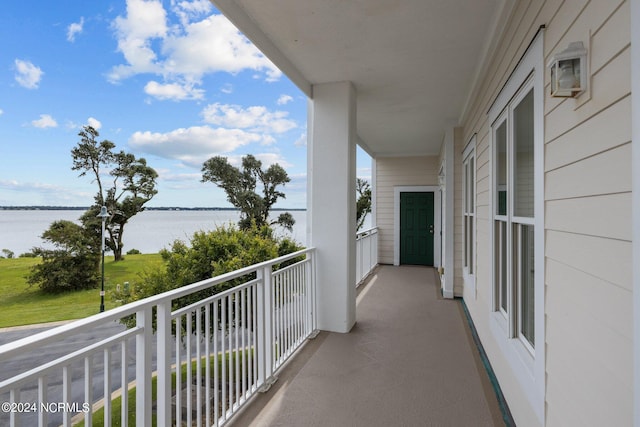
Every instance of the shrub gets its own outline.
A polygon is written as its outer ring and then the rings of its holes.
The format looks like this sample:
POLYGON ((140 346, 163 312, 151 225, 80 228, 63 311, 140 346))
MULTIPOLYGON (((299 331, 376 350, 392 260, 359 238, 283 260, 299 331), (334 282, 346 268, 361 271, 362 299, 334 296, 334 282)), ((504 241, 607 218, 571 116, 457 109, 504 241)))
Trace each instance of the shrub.
POLYGON ((126 252, 127 255, 137 255, 142 253, 138 250, 136 249, 132 249, 126 252))
MULTIPOLYGON (((259 228, 253 227, 247 230, 239 230, 234 224, 207 232, 196 232, 192 237, 189 245, 179 240, 174 241, 170 248, 160 251, 166 268, 145 272, 140 280, 127 289, 117 290, 114 294, 115 299, 124 304, 187 285, 300 250, 300 246, 288 239, 277 239, 269 226, 259 228)), ((195 302, 245 282, 253 277, 249 275, 228 282, 224 284, 192 294, 175 301, 173 310, 195 302)))
POLYGON ((98 269, 100 260, 98 248, 100 244, 80 226, 70 221, 61 220, 51 224, 50 228, 43 233, 42 238, 54 245, 55 249, 34 248, 32 252, 37 256, 42 257, 42 262, 33 266, 27 280, 30 285, 37 285, 45 292, 51 293, 94 288, 99 285, 99 279, 98 269))
POLYGON ((19 255, 19 258, 35 258, 37 255, 32 251, 24 253, 23 253, 19 255))

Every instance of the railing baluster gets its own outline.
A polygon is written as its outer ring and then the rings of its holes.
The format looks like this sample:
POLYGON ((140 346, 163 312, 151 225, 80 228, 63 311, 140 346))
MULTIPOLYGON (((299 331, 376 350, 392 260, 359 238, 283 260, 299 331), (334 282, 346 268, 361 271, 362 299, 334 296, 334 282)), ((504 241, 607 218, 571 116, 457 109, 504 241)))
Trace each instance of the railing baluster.
POLYGON ((182 360, 181 354, 182 332, 182 316, 178 316, 176 319, 176 346, 175 344, 176 352, 175 360, 176 380, 176 411, 175 409, 176 417, 176 425, 182 425, 182 360))
POLYGON ((192 402, 193 398, 192 381, 192 364, 193 360, 192 349, 192 315, 189 311, 186 315, 186 358, 186 391, 185 395, 186 403, 186 421, 188 426, 192 426, 192 402))
POLYGON ((302 304, 303 300, 302 298, 303 293, 302 289, 304 277, 303 270, 304 264, 302 264, 297 267, 297 285, 296 300, 298 309, 297 318, 296 322, 298 330, 298 343, 302 343, 302 338, 304 334, 303 324, 304 314, 304 308, 302 304))
POLYGON ((235 346, 235 351, 233 352, 235 361, 234 366, 235 364, 235 400, 237 404, 240 400, 241 382, 240 361, 239 352, 240 350, 239 343, 240 319, 239 294, 234 292, 234 324, 235 346))
MULTIPOLYGON (((21 401, 20 400, 20 390, 18 389, 11 389, 10 391, 10 395, 9 402, 12 408, 17 402, 21 401)), ((9 413, 10 421, 10 425, 12 426, 16 426, 17 424, 17 416, 18 412, 16 411, 10 411, 9 413)))
POLYGON ((46 375, 38 377, 38 402, 40 406, 38 408, 38 425, 41 427, 47 427, 47 411, 42 410, 42 404, 46 404, 48 401, 47 396, 48 388, 48 384, 46 375))
POLYGON ((205 424, 207 427, 211 426, 211 354, 210 350, 211 330, 211 317, 210 308, 212 305, 208 304, 204 306, 205 312, 205 353, 206 357, 205 362, 205 410, 205 424))
POLYGON ((270 291, 272 295, 272 305, 270 309, 272 310, 270 314, 273 320, 273 328, 272 347, 270 347, 274 363, 278 358, 278 353, 282 346, 281 343, 281 323, 280 319, 281 309, 279 303, 280 276, 274 276, 272 284, 272 291, 270 291))
POLYGON ((228 352, 228 378, 229 376, 228 384, 229 416, 230 416, 232 412, 234 404, 234 391, 233 387, 234 381, 234 376, 233 357, 232 359, 233 351, 233 338, 232 327, 235 328, 235 325, 232 324, 234 315, 233 310, 233 303, 232 298, 233 294, 230 294, 227 298, 227 311, 229 319, 228 324, 228 352))
MULTIPOLYGON (((93 389, 92 385, 93 371, 93 365, 92 356, 86 356, 84 359, 84 394, 85 402, 93 403, 93 389)), ((92 418, 92 411, 86 411, 84 419, 87 426, 93 425, 92 418)), ((103 368, 104 371, 106 371, 107 367, 106 364, 103 368)), ((106 393, 104 398, 106 404, 106 393)))
MULTIPOLYGON (((121 427, 128 427, 128 408, 129 404, 128 393, 128 365, 127 361, 128 357, 128 341, 124 339, 121 343, 121 412, 121 427)), ((104 425, 108 425, 105 421, 104 425)))
POLYGON ((216 300, 213 305, 213 315, 215 327, 213 331, 213 351, 215 356, 214 363, 214 386, 215 384, 214 392, 214 421, 216 427, 219 425, 220 411, 219 413, 220 401, 220 395, 221 387, 219 367, 220 356, 218 346, 219 335, 218 330, 221 323, 219 320, 219 311, 218 309, 220 300, 216 300))
MULTIPOLYGON (((171 301, 163 301, 157 305, 157 370, 157 411, 158 427, 167 427, 171 426, 171 348, 172 341, 171 318, 171 301)), ((176 329, 176 335, 179 336, 180 331, 176 329)))
MULTIPOLYGON (((63 391, 62 402, 65 406, 71 403, 71 387, 72 369, 71 365, 65 365, 63 368, 63 391)), ((64 427, 71 427, 71 417, 69 412, 63 410, 63 423, 64 427)))
POLYGON ((296 322, 298 330, 298 343, 300 343, 304 334, 303 326, 304 312, 302 302, 302 288, 304 276, 303 273, 303 265, 297 266, 297 283, 296 300, 298 309, 297 318, 296 322))
POLYGON ((286 306, 286 314, 285 327, 287 340, 286 351, 282 359, 281 364, 282 364, 288 355, 292 344, 292 303, 291 280, 291 269, 288 269, 285 274, 285 293, 284 297, 286 306))
POLYGON ((247 326, 247 297, 248 293, 246 289, 242 289, 241 292, 242 297, 241 300, 241 316, 242 326, 241 330, 242 356, 242 394, 243 398, 247 398, 247 356, 248 358, 247 351, 246 336, 248 331, 247 326))
POLYGON ((152 307, 146 307, 136 313, 136 326, 144 328, 144 333, 136 335, 136 426, 146 426, 151 425, 151 406, 152 402, 151 395, 151 382, 152 366, 151 362, 152 314, 152 307))
POLYGON ((226 313, 226 303, 225 301, 227 297, 220 300, 221 309, 221 355, 220 353, 222 376, 222 381, 220 387, 222 389, 221 406, 221 411, 220 418, 226 421, 227 409, 227 370, 226 345, 227 322, 226 313))
POLYGON ((257 315, 258 311, 257 288, 257 284, 252 287, 252 329, 251 340, 253 351, 252 360, 253 378, 252 382, 253 386, 252 389, 257 388, 258 378, 258 372, 257 365, 258 361, 257 336, 257 315))
POLYGON ((201 308, 199 308, 195 311, 196 315, 196 426, 200 427, 202 422, 202 362, 201 339, 202 333, 201 308))
MULTIPOLYGON (((111 381, 111 348, 104 348, 104 403, 105 425, 109 426, 112 425, 112 421, 111 410, 112 406, 111 397, 111 390, 112 386, 111 381)), ((91 423, 85 423, 88 426, 93 424, 91 423)), ((87 400, 87 402, 92 402, 92 400, 87 400)))
POLYGON ((308 254, 311 259, 311 272, 310 276, 311 292, 311 312, 312 325, 311 332, 315 331, 317 327, 316 303, 317 299, 316 290, 317 292, 316 271, 316 265, 317 257, 314 251, 308 254))

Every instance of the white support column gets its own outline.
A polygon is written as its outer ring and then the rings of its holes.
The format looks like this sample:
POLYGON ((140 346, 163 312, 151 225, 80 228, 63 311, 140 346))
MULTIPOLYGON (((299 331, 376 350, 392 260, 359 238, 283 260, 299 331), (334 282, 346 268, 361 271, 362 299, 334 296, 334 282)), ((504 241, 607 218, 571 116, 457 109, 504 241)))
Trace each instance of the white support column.
POLYGON ((443 262, 444 268, 444 281, 442 291, 445 298, 454 298, 454 276, 455 263, 454 254, 455 242, 454 238, 455 220, 454 204, 455 190, 455 182, 454 177, 455 167, 454 162, 455 150, 455 135, 454 128, 451 127, 446 130, 444 141, 445 147, 445 196, 443 213, 445 217, 444 220, 444 230, 442 230, 444 245, 444 258, 443 262))
POLYGON ((377 167, 376 158, 372 157, 371 160, 371 215, 371 227, 377 227, 377 167))
MULTIPOLYGON (((640 119, 640 62, 640 25, 640 0, 631 0, 631 61, 632 113, 632 207, 633 229, 632 233, 633 249, 632 259, 636 260, 640 259, 640 119)), ((633 358, 634 362, 634 427, 640 427, 640 265, 637 261, 633 263, 633 268, 634 334, 633 358)))
POLYGON ((355 205, 356 199, 356 94, 353 85, 349 82, 313 85, 313 96, 309 104, 308 137, 308 197, 307 222, 310 229, 308 243, 316 249, 317 316, 319 329, 336 332, 349 332, 355 323, 355 251, 356 219, 355 205))

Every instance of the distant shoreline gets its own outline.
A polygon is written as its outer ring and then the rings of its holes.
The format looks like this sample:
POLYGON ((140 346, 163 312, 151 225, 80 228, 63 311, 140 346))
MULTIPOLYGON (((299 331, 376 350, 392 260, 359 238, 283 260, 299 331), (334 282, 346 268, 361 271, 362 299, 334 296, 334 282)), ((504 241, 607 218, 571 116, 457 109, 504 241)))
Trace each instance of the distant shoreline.
MULTIPOLYGON (((87 206, 0 206, 0 210, 9 210, 13 211, 18 210, 45 210, 49 211, 56 210, 80 210, 84 211, 90 208, 87 206)), ((145 210, 154 211, 152 210, 159 211, 236 211, 239 209, 232 207, 146 207, 145 210)), ((271 211, 306 211, 306 208, 272 208, 271 211)))

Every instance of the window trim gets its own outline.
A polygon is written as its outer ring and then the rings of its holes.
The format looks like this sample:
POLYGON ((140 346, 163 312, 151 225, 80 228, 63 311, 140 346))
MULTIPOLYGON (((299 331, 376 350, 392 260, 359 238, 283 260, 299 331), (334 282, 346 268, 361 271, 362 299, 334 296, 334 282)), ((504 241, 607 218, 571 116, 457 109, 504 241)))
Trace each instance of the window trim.
MULTIPOLYGON (((513 375, 521 386, 540 422, 544 421, 545 372, 544 275, 544 121, 544 50, 543 39, 544 29, 540 29, 529 46, 515 69, 489 109, 491 169, 489 208, 491 229, 491 279, 492 305, 490 313, 490 328, 501 352, 507 361, 513 375), (534 102, 534 218, 513 217, 508 219, 523 224, 534 225, 534 265, 537 272, 534 279, 535 323, 534 340, 535 348, 528 346, 518 334, 518 325, 513 323, 513 316, 505 318, 498 306, 495 283, 495 272, 493 261, 495 254, 495 221, 502 218, 506 219, 512 210, 507 210, 507 216, 497 216, 495 211, 497 207, 495 146, 495 126, 503 116, 506 110, 518 96, 528 93, 522 89, 529 83, 533 88, 534 102)), ((514 298, 508 294, 509 313, 513 313, 514 298)), ((510 135, 510 124, 507 116, 507 134, 510 135)), ((510 207, 512 196, 507 194, 507 202, 510 207)), ((508 172, 512 176, 512 166, 507 164, 508 172)), ((512 233, 511 227, 507 227, 507 233, 512 233)))
POLYGON ((476 134, 474 134, 465 148, 463 152, 463 215, 463 228, 464 232, 463 239, 463 279, 465 298, 468 294, 475 300, 477 296, 476 284, 477 256, 477 169, 476 146, 476 134), (467 240, 469 235, 466 230, 467 219, 471 218, 472 225, 471 240, 472 251, 470 259, 467 260, 469 243, 467 240), (469 184, 467 172, 471 159, 473 159, 473 179, 469 189, 469 184), (472 205, 468 206, 469 200, 469 192, 473 197, 472 205), (467 261, 471 266, 471 270, 467 265, 467 261))

